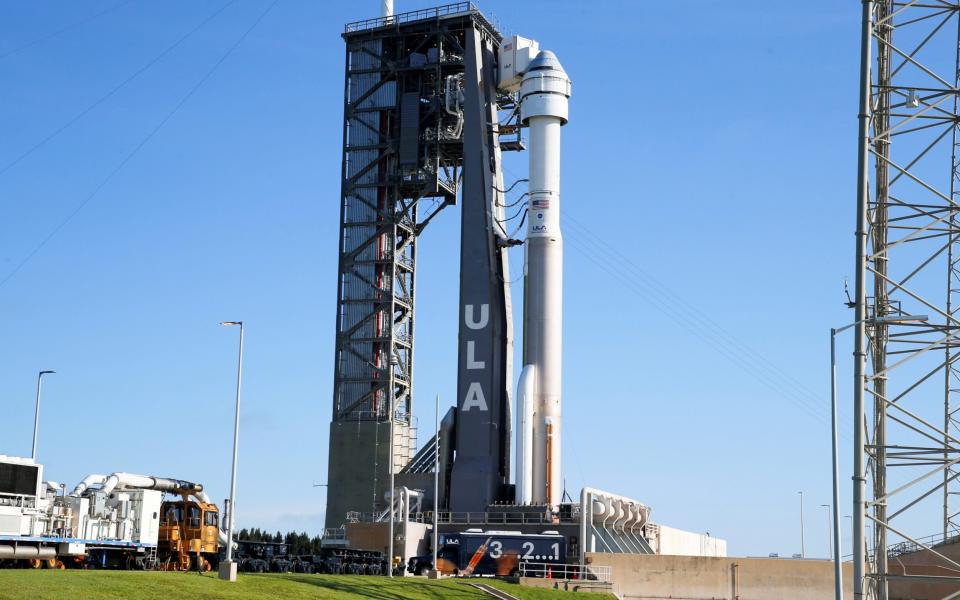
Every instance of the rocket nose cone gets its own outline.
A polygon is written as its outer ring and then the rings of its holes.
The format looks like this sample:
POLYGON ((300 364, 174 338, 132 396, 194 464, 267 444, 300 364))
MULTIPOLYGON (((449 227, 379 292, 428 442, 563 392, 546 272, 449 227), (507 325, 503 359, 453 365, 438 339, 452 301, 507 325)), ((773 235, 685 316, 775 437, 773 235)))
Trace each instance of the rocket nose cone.
POLYGON ((546 50, 542 50, 529 64, 528 71, 543 70, 554 70, 563 72, 564 70, 556 56, 552 51, 546 50))

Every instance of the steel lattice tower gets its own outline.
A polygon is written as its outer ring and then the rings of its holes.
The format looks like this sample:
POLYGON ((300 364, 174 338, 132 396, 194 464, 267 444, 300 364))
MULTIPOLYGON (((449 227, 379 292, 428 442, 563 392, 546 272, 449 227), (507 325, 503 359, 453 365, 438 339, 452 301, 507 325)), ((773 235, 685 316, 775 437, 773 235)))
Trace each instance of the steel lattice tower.
MULTIPOLYGON (((508 360, 502 347, 509 337, 509 294, 504 290, 505 254, 501 231, 486 220, 502 218, 502 199, 494 201, 495 191, 502 187, 497 124, 498 99, 495 86, 495 51, 502 37, 471 2, 456 3, 347 24, 346 28, 343 149, 333 402, 328 472, 327 527, 338 527, 350 513, 383 512, 390 484, 413 459, 416 449, 412 394, 414 357, 416 260, 418 238, 438 212, 461 201, 461 253, 467 263, 461 267, 461 301, 466 307, 485 305, 488 317, 484 331, 473 331, 470 359, 489 366, 481 383, 492 410, 471 420, 471 413, 457 420, 457 435, 483 438, 492 430, 510 431, 507 396, 510 368, 494 368, 508 360)), ((509 446, 492 451, 484 444, 460 444, 457 454, 473 474, 483 471, 463 460, 477 454, 493 463, 484 484, 495 489, 486 494, 479 487, 471 494, 484 504, 500 499, 499 480, 508 480, 509 446)))
POLYGON ((922 584, 945 590, 943 596, 960 589, 959 564, 939 553, 936 546, 957 540, 960 463, 960 364, 960 247, 958 170, 958 76, 960 61, 960 5, 942 0, 863 0, 857 232, 857 282, 854 402, 854 597, 888 600, 890 587, 922 584), (921 553, 945 570, 936 574, 910 571, 908 556, 921 553), (871 541, 865 538, 867 522, 872 523, 871 541))

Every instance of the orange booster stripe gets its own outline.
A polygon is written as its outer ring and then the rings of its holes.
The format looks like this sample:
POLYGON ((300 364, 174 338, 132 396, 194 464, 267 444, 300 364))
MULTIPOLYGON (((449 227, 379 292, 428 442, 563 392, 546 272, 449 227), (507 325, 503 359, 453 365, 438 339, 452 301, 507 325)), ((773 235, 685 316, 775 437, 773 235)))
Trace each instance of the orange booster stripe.
POLYGON ((466 575, 471 575, 474 570, 486 552, 488 546, 492 538, 488 538, 475 552, 464 571, 466 575))

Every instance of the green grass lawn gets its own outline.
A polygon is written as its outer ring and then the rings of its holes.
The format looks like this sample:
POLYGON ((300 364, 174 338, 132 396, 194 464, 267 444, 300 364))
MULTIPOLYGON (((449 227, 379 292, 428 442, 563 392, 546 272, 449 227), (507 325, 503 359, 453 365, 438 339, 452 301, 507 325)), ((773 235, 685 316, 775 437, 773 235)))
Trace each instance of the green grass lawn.
POLYGON ((90 600, 111 599, 220 600, 239 600, 267 598, 284 600, 313 599, 349 599, 372 598, 383 600, 415 599, 440 600, 483 600, 492 597, 469 585, 469 581, 491 584, 523 600, 543 600, 573 598, 580 600, 610 600, 611 595, 565 592, 526 587, 488 579, 431 581, 421 578, 394 578, 366 576, 241 574, 236 585, 220 581, 215 574, 159 572, 18 570, 0 570, 0 600, 90 600))

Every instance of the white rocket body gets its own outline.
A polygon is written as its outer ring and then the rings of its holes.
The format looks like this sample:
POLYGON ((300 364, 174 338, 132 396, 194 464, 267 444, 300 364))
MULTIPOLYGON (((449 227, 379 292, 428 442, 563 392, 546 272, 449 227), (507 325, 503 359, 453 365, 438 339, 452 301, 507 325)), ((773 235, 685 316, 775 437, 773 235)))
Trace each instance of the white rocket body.
POLYGON ((518 399, 520 404, 518 433, 517 472, 518 502, 557 505, 561 502, 562 487, 561 460, 562 291, 563 249, 560 228, 560 129, 567 122, 570 81, 553 52, 542 51, 529 63, 520 88, 521 121, 529 127, 529 169, 524 306, 524 367, 520 377, 518 399))

